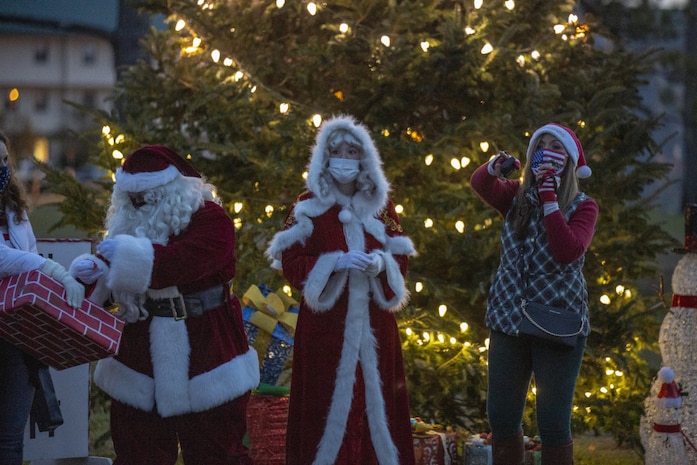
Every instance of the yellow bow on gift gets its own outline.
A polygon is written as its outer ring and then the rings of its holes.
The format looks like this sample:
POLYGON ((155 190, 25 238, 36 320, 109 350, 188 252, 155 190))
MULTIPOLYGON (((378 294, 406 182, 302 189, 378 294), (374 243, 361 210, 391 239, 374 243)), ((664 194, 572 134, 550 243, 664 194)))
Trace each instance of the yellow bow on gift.
POLYGON ((281 324, 290 334, 294 336, 296 326, 298 317, 297 313, 288 312, 289 309, 298 304, 295 300, 281 292, 270 292, 265 297, 257 285, 251 285, 242 298, 244 304, 249 306, 256 310, 250 317, 249 322, 270 334, 272 334, 277 324, 281 324))

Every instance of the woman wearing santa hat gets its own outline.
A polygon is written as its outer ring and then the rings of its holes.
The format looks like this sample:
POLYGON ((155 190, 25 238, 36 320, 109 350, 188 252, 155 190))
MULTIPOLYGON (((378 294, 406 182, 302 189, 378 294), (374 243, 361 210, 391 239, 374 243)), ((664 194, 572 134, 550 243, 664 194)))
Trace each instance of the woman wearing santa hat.
POLYGON ((106 221, 108 237, 97 246, 98 255, 82 255, 73 261, 70 272, 92 287, 89 298, 99 303, 113 299, 118 306, 118 315, 126 321, 118 355, 98 362, 94 375, 95 383, 111 396, 111 429, 117 465, 171 465, 176 462, 180 447, 185 464, 227 465, 251 463, 243 442, 246 431, 246 407, 249 394, 259 383, 258 358, 245 336, 239 300, 231 293, 230 284, 236 269, 234 226, 226 211, 213 200, 213 189, 189 163, 167 147, 150 145, 138 149, 128 156, 117 174, 106 221))
MULTIPOLYGON (((537 424, 542 442, 542 465, 568 465, 573 463, 573 443, 570 424, 574 391, 584 352, 586 336, 590 333, 588 314, 588 294, 583 272, 584 256, 593 236, 598 213, 597 203, 580 191, 578 179, 591 176, 580 142, 572 130, 559 124, 549 123, 536 130, 530 139, 522 181, 506 178, 500 169, 512 157, 504 151, 476 170, 471 177, 471 186, 482 200, 501 214, 505 218, 501 239, 501 261, 488 295, 486 322, 490 330, 487 409, 492 435, 493 465, 518 465, 524 462, 523 434, 521 426, 529 383, 534 373, 536 389, 537 424), (581 316, 576 331, 579 336, 574 347, 554 343, 521 333, 526 301, 533 301, 581 316)), ((519 168, 518 160, 510 160, 519 168)))
POLYGON ((409 256, 415 253, 412 243, 404 233, 388 195, 389 185, 382 170, 380 157, 366 128, 347 115, 327 120, 319 130, 309 164, 307 182, 308 191, 300 195, 290 211, 282 231, 274 236, 267 253, 282 269, 285 277, 302 295, 295 338, 287 438, 286 465, 372 464, 391 465, 414 463, 414 452, 400 339, 394 313, 406 305, 408 294, 404 280, 409 256))

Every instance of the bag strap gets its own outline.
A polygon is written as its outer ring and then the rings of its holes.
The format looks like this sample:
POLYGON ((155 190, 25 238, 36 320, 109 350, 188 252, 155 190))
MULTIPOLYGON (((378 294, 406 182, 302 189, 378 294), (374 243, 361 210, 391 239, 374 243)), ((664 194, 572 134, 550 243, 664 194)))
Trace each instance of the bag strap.
POLYGON ((537 328, 543 332, 549 335, 557 337, 570 337, 579 335, 582 332, 584 324, 584 319, 581 317, 579 330, 574 333, 566 334, 558 334, 550 331, 546 329, 536 322, 530 315, 526 310, 527 302, 524 298, 521 304, 521 308, 522 312, 527 319, 537 328))

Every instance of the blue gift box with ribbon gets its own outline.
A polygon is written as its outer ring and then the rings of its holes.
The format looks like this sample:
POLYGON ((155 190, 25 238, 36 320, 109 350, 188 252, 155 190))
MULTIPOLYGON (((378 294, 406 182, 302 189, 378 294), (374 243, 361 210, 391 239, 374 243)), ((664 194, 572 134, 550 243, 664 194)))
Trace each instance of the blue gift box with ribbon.
POLYGON ((243 304, 242 313, 247 337, 250 345, 254 347, 259 356, 260 372, 260 382, 271 385, 277 385, 284 370, 289 370, 292 362, 292 351, 299 307, 296 301, 282 292, 274 292, 263 284, 258 286, 252 285, 242 297, 243 304))

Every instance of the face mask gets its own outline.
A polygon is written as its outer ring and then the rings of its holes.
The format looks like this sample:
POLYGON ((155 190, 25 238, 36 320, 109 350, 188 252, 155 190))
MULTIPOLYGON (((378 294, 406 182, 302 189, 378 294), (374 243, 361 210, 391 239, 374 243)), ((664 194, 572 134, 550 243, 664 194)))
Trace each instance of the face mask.
POLYGON ((8 186, 10 181, 11 176, 11 172, 9 167, 7 166, 3 166, 5 167, 0 167, 0 193, 4 193, 8 186))
POLYGON ((354 181, 358 175, 360 170, 359 167, 359 160, 340 158, 329 158, 329 164, 328 171, 336 181, 342 184, 348 183, 354 181))
POLYGON ((557 174, 562 172, 567 156, 565 153, 559 151, 548 149, 536 149, 532 156, 531 165, 531 170, 536 177, 539 173, 541 165, 546 165, 545 168, 548 169, 553 168, 557 174))

